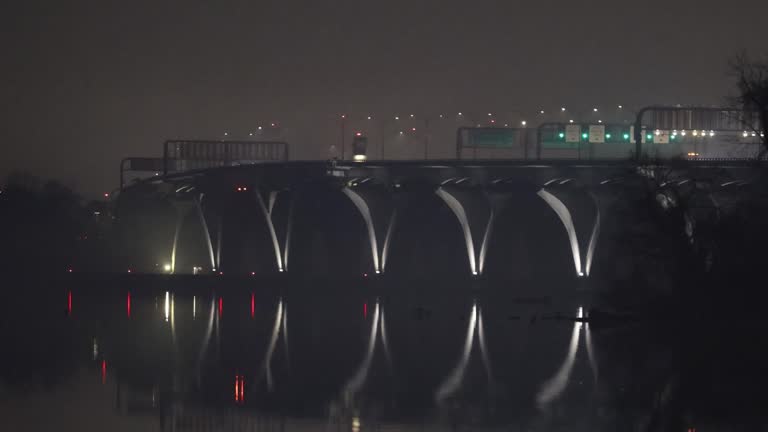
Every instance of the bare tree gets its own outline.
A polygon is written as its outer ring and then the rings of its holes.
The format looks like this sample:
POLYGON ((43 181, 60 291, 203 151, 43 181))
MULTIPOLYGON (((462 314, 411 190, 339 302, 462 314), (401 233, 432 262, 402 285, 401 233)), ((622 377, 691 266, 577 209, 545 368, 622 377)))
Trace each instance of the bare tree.
POLYGON ((763 147, 761 155, 768 152, 768 57, 761 59, 750 57, 745 51, 733 57, 729 65, 730 74, 735 78, 738 95, 730 99, 733 106, 742 111, 742 122, 747 130, 759 137, 763 147))

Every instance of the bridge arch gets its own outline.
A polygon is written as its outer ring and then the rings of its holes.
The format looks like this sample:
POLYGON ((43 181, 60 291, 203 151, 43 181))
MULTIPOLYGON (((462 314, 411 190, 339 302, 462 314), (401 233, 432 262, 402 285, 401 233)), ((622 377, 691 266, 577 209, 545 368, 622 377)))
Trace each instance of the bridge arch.
POLYGON ((537 192, 538 196, 546 202, 559 218, 566 232, 571 249, 575 271, 578 277, 588 277, 590 274, 596 248, 600 233, 601 219, 599 204, 595 195, 585 186, 576 181, 565 179, 553 179, 545 183, 543 187, 537 192))

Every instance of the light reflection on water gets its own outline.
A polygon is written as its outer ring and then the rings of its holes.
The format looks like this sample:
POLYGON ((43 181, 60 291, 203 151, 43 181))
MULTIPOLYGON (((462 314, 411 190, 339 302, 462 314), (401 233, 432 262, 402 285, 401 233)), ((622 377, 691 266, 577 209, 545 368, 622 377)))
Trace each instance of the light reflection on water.
MULTIPOLYGON (((134 288, 130 293, 114 293, 121 308, 129 307, 130 313, 109 314, 110 302, 76 294, 79 312, 69 317, 84 335, 100 334, 98 352, 94 351, 106 383, 107 369, 123 393, 136 386, 144 386, 154 408, 189 403, 213 407, 235 403, 243 408, 315 413, 327 412, 329 401, 337 400, 345 412, 363 422, 369 412, 396 418, 400 406, 422 406, 421 415, 431 416, 438 409, 487 402, 477 398, 477 388, 502 404, 510 397, 492 394, 496 387, 523 394, 533 407, 556 403, 573 377, 580 331, 586 331, 587 353, 596 380, 595 353, 587 325, 574 320, 570 340, 566 335, 571 321, 549 321, 531 325, 527 319, 512 321, 483 307, 487 299, 457 296, 432 301, 391 298, 360 299, 360 293, 345 299, 291 296, 291 303, 302 313, 288 322, 288 298, 260 294, 257 310, 253 292, 202 292, 162 291, 157 296, 134 288), (532 358, 510 356, 504 345, 512 344, 507 331, 518 328, 540 336, 545 346, 531 351, 532 358), (492 362, 502 370, 525 369, 526 379, 537 383, 503 381, 493 375, 492 362), (550 366, 560 361, 549 352, 565 350, 568 354, 553 377, 550 366), (416 305, 430 310, 424 317, 414 318, 416 305), (135 340, 140 350, 120 346, 135 340), (227 300, 229 314, 223 315, 224 296, 227 300), (299 399, 298 405, 283 407, 292 399, 299 399), (294 338, 289 346, 289 331, 294 338), (359 304, 365 304, 361 315, 359 304)), ((515 314, 543 316, 540 310, 525 311, 521 305, 515 314)))

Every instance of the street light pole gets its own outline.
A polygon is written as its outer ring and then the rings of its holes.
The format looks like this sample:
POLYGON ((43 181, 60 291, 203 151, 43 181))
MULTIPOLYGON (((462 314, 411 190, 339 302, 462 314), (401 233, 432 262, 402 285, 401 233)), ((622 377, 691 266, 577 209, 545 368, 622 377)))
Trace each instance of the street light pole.
POLYGON ((429 138, 430 138, 429 119, 427 118, 426 117, 424 121, 425 125, 424 146, 424 159, 427 160, 428 158, 429 138))
POLYGON ((346 116, 342 114, 341 119, 341 160, 343 161, 345 158, 345 122, 346 116))

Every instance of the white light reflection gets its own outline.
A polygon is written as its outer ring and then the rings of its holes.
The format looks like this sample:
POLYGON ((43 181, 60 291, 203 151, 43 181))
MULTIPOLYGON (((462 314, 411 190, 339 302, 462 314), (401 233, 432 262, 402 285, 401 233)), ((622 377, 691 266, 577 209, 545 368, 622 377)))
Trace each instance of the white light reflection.
MULTIPOLYGON (((578 348, 579 339, 582 322, 575 320, 568 351, 564 361, 560 368, 555 375, 544 383, 536 396, 536 401, 540 408, 544 407, 561 395, 565 388, 569 380, 575 360, 576 355, 578 348)), ((580 306, 576 317, 583 318, 582 309, 580 306)))
POLYGON ((480 311, 476 304, 473 304, 466 335, 464 347, 461 355, 456 365, 450 374, 446 377, 438 388, 435 394, 435 399, 438 404, 442 402, 456 392, 462 383, 473 345, 476 328, 477 330, 482 359, 489 382, 491 382, 491 371, 486 346, 482 321, 482 311, 480 311))
POLYGON ((271 368, 271 363, 277 342, 282 329, 283 334, 286 347, 286 353, 288 352, 287 339, 287 334, 286 315, 287 307, 283 307, 285 306, 281 298, 278 303, 276 314, 271 337, 264 359, 262 363, 261 373, 266 376, 267 384, 267 388, 270 393, 273 389, 273 380, 271 368))
POLYGON ((165 321, 167 322, 169 321, 170 307, 170 296, 168 291, 166 291, 165 294, 164 311, 165 321))
POLYGON ((196 296, 193 296, 193 320, 196 319, 196 296))
POLYGON ((585 341, 588 358, 590 366, 593 376, 595 382, 597 382, 598 376, 598 369, 592 340, 591 333, 590 322, 584 323, 585 335, 585 341))
POLYGON ((377 300, 375 305, 366 353, 362 362, 353 376, 348 380, 343 389, 343 399, 346 406, 350 406, 354 400, 355 394, 360 391, 367 378, 373 357, 374 352, 379 331, 381 332, 382 338, 382 343, 387 361, 391 366, 391 359, 384 324, 384 314, 383 309, 377 300))
POLYGON ((211 303, 208 322, 205 334, 202 343, 198 359, 198 385, 200 384, 201 378, 201 369, 203 360, 208 348, 213 331, 215 312, 215 297, 211 298, 211 303))

